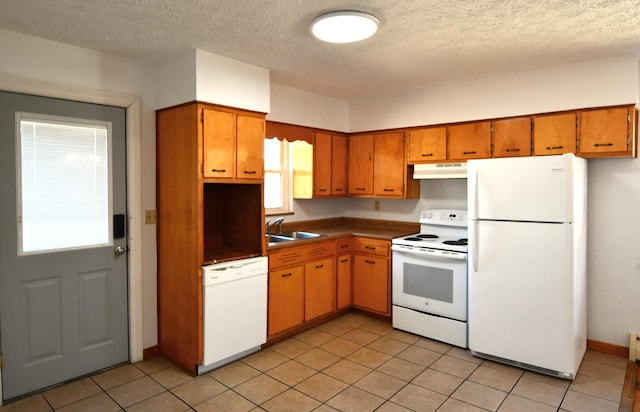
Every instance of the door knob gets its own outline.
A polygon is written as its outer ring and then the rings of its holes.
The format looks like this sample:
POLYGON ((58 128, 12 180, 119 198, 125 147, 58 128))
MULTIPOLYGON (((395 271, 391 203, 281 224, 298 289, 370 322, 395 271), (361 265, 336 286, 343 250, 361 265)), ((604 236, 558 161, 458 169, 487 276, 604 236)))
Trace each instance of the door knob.
POLYGON ((114 254, 117 256, 122 255, 125 253, 125 248, 121 246, 117 246, 114 250, 114 254))

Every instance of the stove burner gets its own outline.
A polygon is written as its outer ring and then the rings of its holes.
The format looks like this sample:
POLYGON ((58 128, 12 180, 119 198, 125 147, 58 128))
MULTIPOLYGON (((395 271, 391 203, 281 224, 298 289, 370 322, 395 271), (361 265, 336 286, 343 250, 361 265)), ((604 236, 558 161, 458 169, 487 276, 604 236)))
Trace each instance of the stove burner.
POLYGON ((415 237, 417 237, 421 239, 434 239, 438 238, 438 236, 433 234, 419 234, 415 237))
POLYGON ((406 237, 408 238, 404 238, 404 240, 409 241, 420 241, 424 239, 417 237, 406 237))
POLYGON ((466 239, 462 238, 464 239, 454 240, 447 240, 443 242, 443 244, 450 245, 456 245, 465 246, 468 244, 466 239))

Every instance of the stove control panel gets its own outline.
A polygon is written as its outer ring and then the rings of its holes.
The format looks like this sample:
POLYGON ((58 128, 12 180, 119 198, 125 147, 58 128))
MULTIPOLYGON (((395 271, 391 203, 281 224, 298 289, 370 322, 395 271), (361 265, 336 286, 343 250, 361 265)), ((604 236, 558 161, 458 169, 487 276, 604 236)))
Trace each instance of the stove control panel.
POLYGON ((433 209, 429 210, 425 210, 421 212, 420 223, 427 224, 455 226, 467 226, 467 211, 463 210, 449 209, 433 209))

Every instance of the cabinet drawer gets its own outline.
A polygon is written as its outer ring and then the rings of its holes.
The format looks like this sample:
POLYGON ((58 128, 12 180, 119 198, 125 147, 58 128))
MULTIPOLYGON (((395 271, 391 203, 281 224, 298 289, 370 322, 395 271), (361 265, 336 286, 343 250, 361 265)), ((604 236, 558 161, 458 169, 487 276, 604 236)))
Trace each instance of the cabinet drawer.
POLYGON ((340 239, 336 240, 336 254, 348 253, 351 252, 351 238, 342 238, 344 239, 340 239))
POLYGON ((292 266, 300 264, 310 260, 314 260, 335 255, 336 248, 335 245, 335 241, 327 241, 325 242, 315 243, 308 245, 294 246, 285 248, 268 254, 269 260, 269 269, 286 266, 292 266))
POLYGON ((390 242, 385 240, 366 238, 362 238, 356 237, 352 239, 352 248, 353 252, 387 257, 389 254, 389 248, 390 242))

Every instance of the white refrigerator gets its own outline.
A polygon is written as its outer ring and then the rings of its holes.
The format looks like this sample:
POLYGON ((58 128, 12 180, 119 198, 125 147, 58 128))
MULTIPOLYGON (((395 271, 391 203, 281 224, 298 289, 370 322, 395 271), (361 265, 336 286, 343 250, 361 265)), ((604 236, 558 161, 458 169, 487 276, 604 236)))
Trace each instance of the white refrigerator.
POLYGON ((538 156, 513 158, 468 160, 468 214, 469 218, 468 307, 469 348, 474 355, 568 379, 574 379, 586 348, 586 217, 587 167, 586 160, 570 154, 556 156, 538 156))

